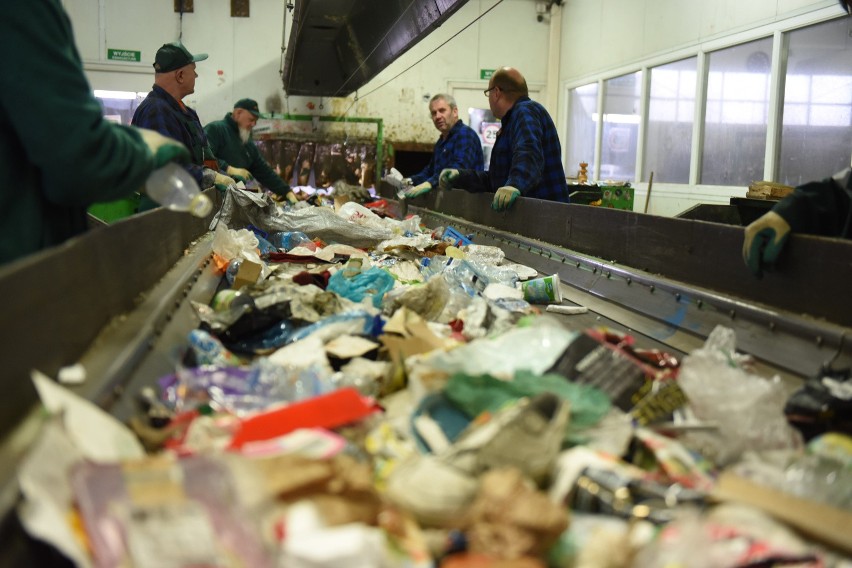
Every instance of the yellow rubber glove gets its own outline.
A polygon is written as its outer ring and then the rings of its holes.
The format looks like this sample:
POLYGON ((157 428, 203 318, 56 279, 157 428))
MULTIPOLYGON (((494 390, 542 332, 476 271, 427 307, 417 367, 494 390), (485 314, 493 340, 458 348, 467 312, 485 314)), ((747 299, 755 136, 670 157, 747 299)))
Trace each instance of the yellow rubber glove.
POLYGON ((181 163, 187 163, 190 159, 190 155, 188 150, 183 144, 176 140, 165 136, 156 131, 144 128, 137 128, 144 142, 152 153, 154 157, 155 169, 159 169, 168 163, 173 161, 181 163))
POLYGON ((762 277, 763 267, 773 266, 785 244, 790 232, 790 225, 779 215, 773 211, 769 211, 746 227, 742 253, 744 261, 750 271, 758 277, 762 277))
POLYGON ((507 210, 514 202, 520 194, 520 190, 511 186, 505 186, 498 188, 498 189, 492 202, 491 208, 497 211, 507 210))
POLYGON ((439 188, 442 190, 449 190, 453 188, 453 183, 459 176, 459 170, 453 169, 447 168, 449 169, 443 169, 439 175, 439 188))
POLYGON ((427 181, 408 189, 404 191, 405 198, 413 198, 418 196, 423 195, 431 191, 432 187, 431 183, 427 181))
POLYGON ((216 173, 214 184, 217 189, 224 190, 230 186, 236 183, 234 179, 228 176, 222 174, 216 171, 216 173))
POLYGON ((226 170, 227 175, 232 177, 232 178, 236 179, 238 177, 243 179, 238 181, 248 181, 254 178, 248 169, 234 167, 229 165, 226 170))

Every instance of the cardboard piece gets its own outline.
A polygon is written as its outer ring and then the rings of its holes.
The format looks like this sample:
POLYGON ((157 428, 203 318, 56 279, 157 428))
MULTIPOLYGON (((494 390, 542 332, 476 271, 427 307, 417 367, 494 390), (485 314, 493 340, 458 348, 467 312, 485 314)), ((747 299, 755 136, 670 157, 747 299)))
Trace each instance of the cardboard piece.
POLYGON ((800 498, 769 487, 763 486, 729 472, 725 472, 719 477, 712 495, 716 500, 740 502, 759 508, 813 538, 848 554, 852 553, 852 538, 850 538, 850 527, 852 527, 852 513, 824 504, 800 498))
POLYGON ((236 274, 232 288, 238 290, 247 285, 253 285, 257 282, 262 270, 262 265, 245 259, 243 259, 236 274))

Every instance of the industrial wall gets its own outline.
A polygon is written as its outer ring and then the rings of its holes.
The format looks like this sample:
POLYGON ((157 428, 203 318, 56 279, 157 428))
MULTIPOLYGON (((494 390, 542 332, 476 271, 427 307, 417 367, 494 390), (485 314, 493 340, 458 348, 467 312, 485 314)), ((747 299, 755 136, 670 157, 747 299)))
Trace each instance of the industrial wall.
POLYGON ((95 89, 147 91, 153 82, 152 64, 155 52, 163 43, 180 39, 193 52, 208 52, 211 58, 198 64, 196 92, 184 100, 198 112, 203 123, 221 118, 239 98, 249 96, 259 101, 262 110, 298 114, 341 114, 348 110, 349 116, 378 117, 385 119, 385 136, 392 141, 433 144, 437 133, 428 118, 427 100, 431 95, 454 87, 465 101, 478 89, 477 105, 487 108, 487 102, 481 91, 488 81, 480 79, 480 70, 512 65, 521 68, 530 83, 543 87, 546 82, 548 21, 537 22, 535 0, 506 0, 424 61, 414 66, 418 60, 457 33, 496 3, 492 0, 471 0, 446 23, 358 91, 362 99, 353 105, 354 95, 333 100, 305 97, 285 98, 280 79, 282 37, 288 37, 293 22, 283 0, 250 0, 250 17, 231 17, 229 0, 195 0, 193 13, 184 14, 182 18, 174 12, 174 0, 64 0, 90 81, 95 89), (140 63, 107 61, 108 48, 142 52, 140 63), (413 68, 375 92, 370 92, 413 64, 413 68))

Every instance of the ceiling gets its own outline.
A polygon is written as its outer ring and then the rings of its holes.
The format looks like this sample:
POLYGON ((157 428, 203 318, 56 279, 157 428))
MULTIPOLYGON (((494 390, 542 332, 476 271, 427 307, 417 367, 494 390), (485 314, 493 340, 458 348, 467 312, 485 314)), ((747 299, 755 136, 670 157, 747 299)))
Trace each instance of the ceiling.
POLYGON ((347 96, 366 83, 396 59, 433 31, 468 1, 460 0, 295 0, 292 29, 285 49, 285 61, 282 79, 285 91, 291 95, 326 96, 347 96))

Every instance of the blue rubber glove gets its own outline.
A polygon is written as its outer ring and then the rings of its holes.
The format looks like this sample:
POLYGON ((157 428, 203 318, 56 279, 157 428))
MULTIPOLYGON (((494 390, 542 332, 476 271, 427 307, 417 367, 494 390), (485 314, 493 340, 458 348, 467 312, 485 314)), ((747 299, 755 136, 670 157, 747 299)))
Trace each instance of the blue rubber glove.
POLYGON ((496 193, 492 202, 491 208, 497 211, 507 210, 514 202, 520 194, 520 190, 511 186, 505 186, 499 188, 496 193))
POLYGON ((188 150, 181 142, 165 136, 156 131, 144 128, 137 128, 143 141, 152 153, 154 157, 154 169, 158 169, 170 162, 186 163, 190 161, 190 155, 188 150))
POLYGON ((459 170, 455 169, 447 168, 449 169, 443 169, 439 175, 439 188, 442 190, 449 190, 453 188, 453 183, 459 176, 459 170))
POLYGON ((405 198, 413 198, 427 193, 431 191, 432 187, 431 183, 427 181, 420 184, 404 191, 405 198))
POLYGON ((790 225, 777 213, 770 211, 762 216, 746 227, 742 253, 745 263, 751 272, 758 277, 762 276, 763 267, 774 265, 785 244, 790 232, 790 225))

